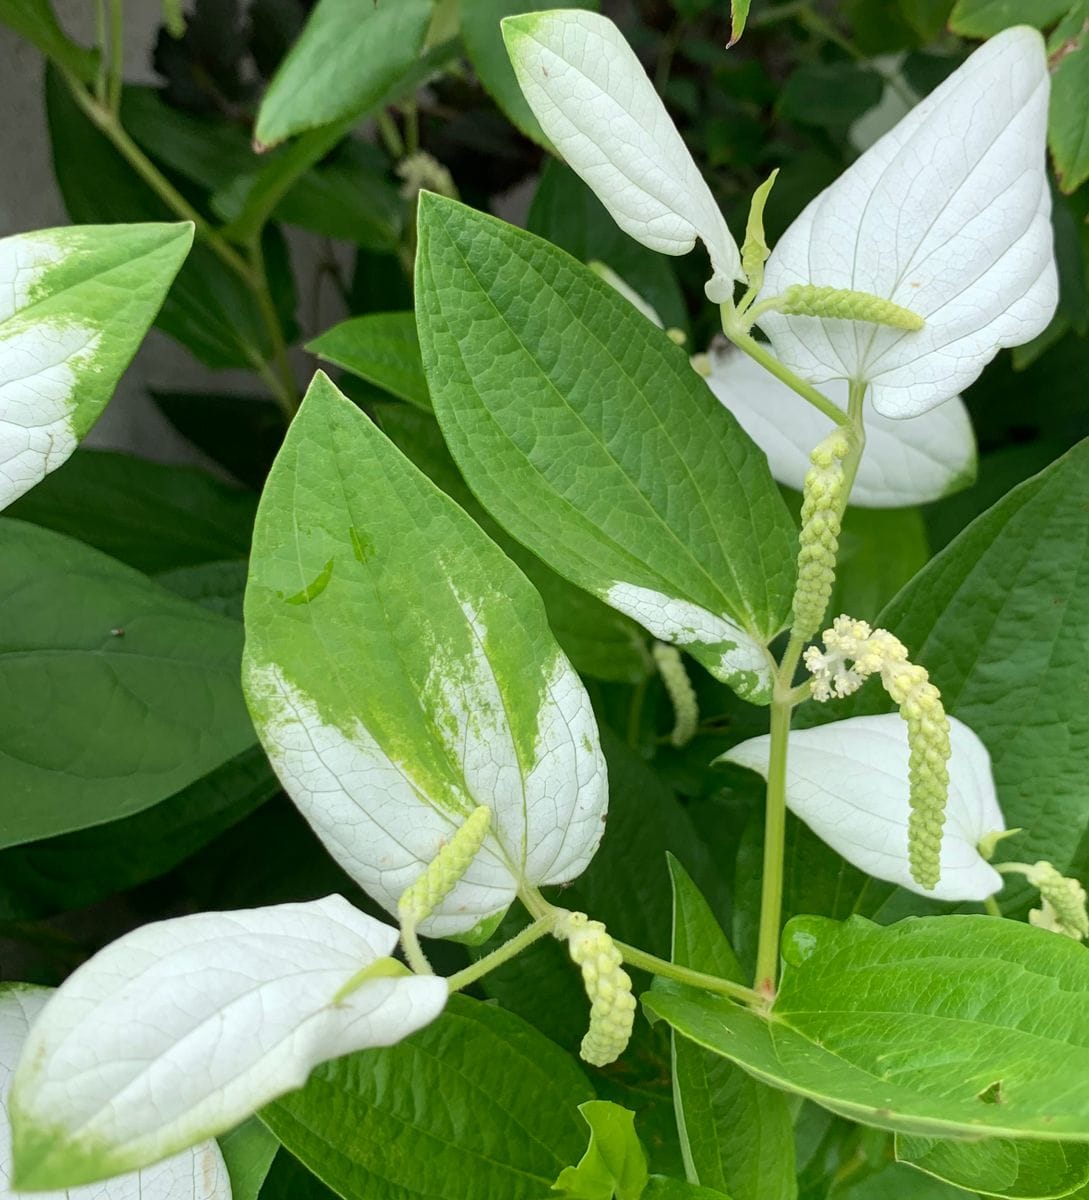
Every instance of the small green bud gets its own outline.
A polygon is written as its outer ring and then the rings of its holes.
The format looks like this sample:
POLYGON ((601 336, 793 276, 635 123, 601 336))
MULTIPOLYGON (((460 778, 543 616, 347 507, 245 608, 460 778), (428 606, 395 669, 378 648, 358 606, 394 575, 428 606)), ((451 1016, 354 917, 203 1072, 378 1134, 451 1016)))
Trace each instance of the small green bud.
POLYGON ((766 242, 763 220, 765 206, 778 174, 778 167, 756 190, 751 201, 744 242, 741 248, 742 268, 746 278, 749 296, 756 296, 763 284, 765 263, 771 252, 766 242))
POLYGON ((674 709, 674 726, 670 738, 671 744, 676 747, 684 746, 691 740, 697 729, 699 716, 697 696, 687 674, 681 653, 675 646, 655 641, 652 650, 653 657, 674 709))
POLYGON ((917 332, 924 327, 924 319, 919 314, 880 297, 864 292, 805 284, 788 287, 775 306, 782 314, 825 318, 862 321, 917 332))
POLYGON ((804 482, 796 591, 794 595, 792 635, 807 641, 820 626, 833 591, 846 478, 842 463, 849 451, 848 438, 837 429, 821 442, 811 453, 811 465, 804 482))
POLYGON ((591 1006, 589 1027, 580 1047, 580 1056, 591 1065, 604 1066, 616 1060, 628 1045, 633 1028, 636 1005, 630 978, 622 968, 623 958, 601 922, 589 920, 584 913, 569 914, 557 931, 557 936, 566 937, 571 958, 580 968, 585 989, 591 1006))
POLYGON ((478 806, 416 879, 404 892, 397 905, 402 926, 414 927, 431 915, 454 888, 463 876, 481 847, 490 827, 491 811, 487 806, 478 806))
POLYGON ((1014 828, 1000 831, 992 831, 984 835, 977 847, 980 856, 989 862, 993 859, 994 853, 1000 841, 1024 832, 1021 828, 1014 828))

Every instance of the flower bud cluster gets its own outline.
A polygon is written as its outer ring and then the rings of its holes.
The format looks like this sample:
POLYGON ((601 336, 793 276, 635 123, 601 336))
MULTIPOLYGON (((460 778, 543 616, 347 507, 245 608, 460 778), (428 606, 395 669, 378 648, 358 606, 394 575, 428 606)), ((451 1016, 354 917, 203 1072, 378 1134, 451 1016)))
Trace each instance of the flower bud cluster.
POLYGON ((783 314, 850 320, 859 320, 914 331, 922 329, 925 321, 919 314, 876 295, 844 289, 806 284, 798 284, 787 288, 776 303, 776 309, 783 314))
POLYGON ((898 706, 908 730, 910 816, 908 834, 909 863, 913 879, 925 888, 933 888, 940 878, 940 853, 949 783, 948 764, 950 753, 949 726, 939 690, 930 681, 926 669, 909 661, 907 649, 893 634, 844 615, 837 618, 823 636, 824 652, 814 646, 805 652, 805 664, 812 674, 811 691, 817 701, 850 695, 871 675, 878 674, 886 691, 898 706))
POLYGON ((580 1047, 580 1054, 584 1061, 596 1066, 604 1066, 614 1061, 625 1049, 632 1033, 636 1004, 630 978, 622 967, 622 956, 601 922, 589 919, 583 913, 571 913, 556 934, 566 937, 571 958, 580 968, 585 989, 591 1006, 589 1027, 580 1047))
POLYGON ((678 747, 686 745, 696 733, 699 716, 697 696, 686 671, 680 651, 675 646, 656 641, 652 648, 653 658, 674 708, 674 727, 670 736, 671 745, 678 747))
POLYGON ((1006 873, 1016 872, 1024 875, 1028 882, 1040 891, 1041 907, 1028 912, 1031 925, 1081 941, 1089 938, 1089 915, 1086 891, 1077 879, 1063 876, 1050 862, 1042 860, 1034 864, 1002 863, 999 869, 1006 873))
POLYGON ((481 805, 475 810, 442 848, 421 874, 403 893, 397 906, 402 925, 415 926, 432 914, 462 878, 482 846, 490 825, 491 808, 481 805))
POLYGON ((797 583, 794 597, 792 635, 806 641, 819 629, 830 599, 834 583, 841 521, 845 498, 846 480, 843 462, 849 451, 849 443, 845 434, 837 430, 822 441, 811 453, 811 466, 804 481, 797 583))

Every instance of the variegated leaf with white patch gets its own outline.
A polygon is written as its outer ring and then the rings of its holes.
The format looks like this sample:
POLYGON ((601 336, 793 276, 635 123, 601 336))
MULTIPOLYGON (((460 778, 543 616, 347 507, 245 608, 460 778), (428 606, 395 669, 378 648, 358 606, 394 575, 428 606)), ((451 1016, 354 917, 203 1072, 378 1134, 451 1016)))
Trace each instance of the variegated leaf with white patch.
MULTIPOLYGON (((392 1045, 437 1017, 446 1004, 447 986, 441 977, 409 975, 387 959, 397 942, 397 930, 359 911, 338 895, 310 902, 181 917, 144 926, 112 943, 75 971, 50 998, 29 1032, 11 1087, 15 1181, 19 1188, 66 1188, 147 1166, 229 1129, 278 1096, 303 1085, 316 1064, 364 1048, 392 1045), (375 974, 360 978, 371 963, 375 974)), ((183 1200, 183 1193, 163 1193, 164 1200, 183 1200)))
POLYGON ((521 89, 541 126, 570 167, 588 184, 624 231, 649 248, 671 256, 691 252, 698 238, 706 245, 714 273, 706 286, 708 297, 718 304, 731 297, 735 280, 744 278, 738 248, 706 183, 636 55, 611 20, 584 10, 552 10, 505 18, 502 23, 504 39, 521 89))
MULTIPOLYGON (((214 1140, 207 1140, 141 1170, 60 1192, 34 1193, 43 1200, 202 1200, 231 1200, 232 1192, 229 1176, 218 1145, 214 1140)), ((12 1185, 11 1130, 8 1115, 8 1093, 13 1072, 31 1028, 52 993, 52 989, 24 984, 11 984, 0 987, 0 1200, 18 1200, 12 1185)))
POLYGON ((777 296, 796 283, 852 289, 884 297, 924 317, 923 329, 910 331, 860 322, 766 313, 759 318, 782 362, 803 377, 818 384, 841 379, 870 382, 875 410, 890 418, 914 417, 953 397, 973 382, 999 349, 1027 343, 1050 323, 1058 297, 1045 156, 1049 78, 1043 38, 1034 29, 1016 26, 991 39, 812 202, 777 243, 767 263, 761 299, 777 296))
MULTIPOLYGON (((849 718, 790 734, 785 798, 789 809, 846 860, 868 874, 937 900, 981 900, 1002 889, 1002 877, 981 855, 977 846, 987 834, 1004 831, 1005 823, 998 804, 988 751, 974 731, 955 718, 950 718, 949 790, 941 852, 941 877, 934 890, 924 890, 912 879, 908 857, 909 788, 907 726, 897 713, 849 718)), ((720 760, 739 764, 767 776, 769 736, 749 739, 728 751, 720 760)))
MULTIPOLYGON (((866 445, 850 497, 851 505, 873 508, 906 507, 929 502, 968 486, 975 478, 977 458, 975 440, 968 411, 961 398, 957 396, 915 418, 895 420, 876 412, 869 397, 865 403, 866 445)), ((766 455, 775 480, 802 491, 811 451, 832 429, 829 420, 749 357, 736 349, 717 347, 710 352, 709 387, 766 455)), ((830 400, 847 411, 848 383, 835 380, 823 390, 830 400)))
POLYGON ((421 930, 434 936, 478 932, 501 916, 522 884, 556 884, 578 877, 593 855, 602 834, 607 802, 606 772, 589 699, 576 673, 555 642, 536 591, 479 527, 421 473, 319 372, 273 467, 258 512, 247 592, 244 684, 258 734, 292 799, 342 866, 388 911, 478 804, 492 808, 491 831, 464 877, 421 930))
POLYGON ((65 461, 97 419, 155 317, 192 243, 193 226, 188 223, 66 227, 0 238, 0 508, 5 507, 65 461))
POLYGON ((770 700, 772 659, 765 646, 785 626, 794 584, 797 533, 763 455, 697 376, 683 351, 598 276, 540 238, 451 200, 424 194, 419 207, 416 299, 422 356, 430 393, 445 439, 467 482, 498 522, 556 571, 640 623, 657 637, 676 643, 742 696, 760 704, 770 700))

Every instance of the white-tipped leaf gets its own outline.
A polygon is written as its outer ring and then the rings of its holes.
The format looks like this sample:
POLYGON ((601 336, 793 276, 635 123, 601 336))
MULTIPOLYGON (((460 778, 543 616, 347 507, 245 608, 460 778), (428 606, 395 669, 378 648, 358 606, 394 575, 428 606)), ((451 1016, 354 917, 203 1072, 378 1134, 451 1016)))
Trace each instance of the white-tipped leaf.
POLYGON ((588 184, 624 231, 650 249, 673 256, 690 252, 698 239, 704 241, 715 273, 706 286, 708 297, 718 304, 732 296, 734 279, 743 279, 738 248, 707 185, 635 53, 610 19, 583 10, 554 10, 506 18, 502 23, 505 42, 522 92, 546 134, 571 168, 588 184))
MULTIPOLYGON (((950 717, 949 792, 941 854, 941 877, 934 890, 923 890, 913 881, 909 868, 907 834, 910 810, 909 803, 907 726, 897 713, 853 718, 790 733, 786 789, 787 807, 839 854, 866 873, 937 900, 982 900, 1002 889, 1002 876, 979 854, 978 845, 984 835, 1006 829, 996 796, 989 754, 977 735, 959 720, 950 717)), ((725 760, 747 767, 767 777, 769 742, 767 735, 747 740, 721 756, 725 760)))
MULTIPOLYGON (((962 399, 957 395, 940 406, 911 419, 893 420, 875 411, 869 398, 865 403, 866 445, 850 498, 850 504, 869 508, 904 507, 930 502, 970 484, 976 473, 976 446, 970 419, 962 399)), ((809 453, 831 429, 828 419, 745 354, 733 349, 712 349, 707 384, 766 455, 775 480, 800 491, 809 465, 809 453)), ((848 400, 848 383, 836 379, 824 388, 825 394, 846 412, 848 400)))
POLYGON ((572 881, 586 868, 602 836, 607 802, 606 769, 587 692, 551 634, 540 597, 495 543, 319 372, 304 401, 270 474, 256 522, 246 599, 244 686, 257 731, 289 795, 345 870, 389 911, 471 813, 483 804, 493 811, 488 835, 463 877, 420 928, 434 937, 478 932, 503 914, 523 884, 534 886, 572 881))
POLYGON ((24 1188, 63 1188, 146 1166, 228 1129, 277 1096, 302 1085, 315 1064, 364 1048, 393 1044, 434 1019, 444 1008, 448 988, 439 977, 371 977, 342 997, 337 995, 366 965, 392 952, 398 933, 333 895, 314 902, 182 917, 142 927, 111 944, 78 969, 52 997, 31 1029, 12 1087, 11 1106, 17 1183, 24 1188))
POLYGON ((1043 38, 1034 29, 1019 26, 993 37, 805 209, 772 251, 760 298, 778 295, 792 285, 808 283, 873 293, 922 315, 925 327, 915 332, 849 321, 767 314, 760 318, 781 361, 813 383, 849 378, 871 382, 875 409, 887 417, 913 417, 952 397, 970 385, 1000 348, 1026 343, 1048 326, 1058 300, 1045 156, 1049 81, 1043 38))
POLYGON ((67 227, 0 238, 0 509, 12 502, 66 460, 99 416, 157 312, 192 243, 193 227, 189 223, 67 227))
MULTIPOLYGON (((214 1140, 208 1140, 142 1170, 63 1192, 35 1193, 43 1200, 158 1200, 231 1200, 230 1179, 218 1145, 214 1140)), ((7 1110, 7 1099, 12 1075, 32 1025, 51 995, 51 989, 22 984, 12 984, 0 988, 0 1200, 16 1200, 17 1194, 12 1187, 11 1133, 7 1110)))

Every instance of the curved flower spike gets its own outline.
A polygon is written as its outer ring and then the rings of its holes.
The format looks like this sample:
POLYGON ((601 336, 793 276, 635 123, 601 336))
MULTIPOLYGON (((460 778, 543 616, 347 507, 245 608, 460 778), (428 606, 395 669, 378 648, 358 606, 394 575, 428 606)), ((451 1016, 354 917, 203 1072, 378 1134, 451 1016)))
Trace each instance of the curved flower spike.
POLYGON ((705 287, 709 298, 717 304, 732 298, 734 280, 743 280, 739 250, 706 183, 634 52, 610 19, 582 10, 554 10, 505 18, 502 23, 504 39, 522 92, 546 134, 571 168, 587 183, 623 230, 645 246, 667 255, 682 255, 692 250, 697 239, 704 241, 715 273, 705 287))
POLYGON ((1048 325, 1058 302, 1045 154, 1049 80, 1043 39, 1034 29, 1017 26, 993 37, 805 209, 771 252, 760 299, 780 295, 793 285, 808 284, 873 293, 924 317, 925 325, 916 331, 769 312, 760 318, 780 360, 815 384, 842 379, 870 382, 877 412, 899 419, 924 413, 969 386, 999 349, 1028 342, 1048 325))
MULTIPOLYGON (((66 1200, 231 1200, 230 1179, 218 1145, 214 1140, 208 1140, 141 1171, 119 1176, 102 1183, 68 1191, 66 1200)), ((0 988, 0 1199, 15 1200, 11 1185, 11 1139, 7 1108, 7 1095, 12 1073, 31 1027, 51 995, 52 989, 22 984, 12 984, 0 988)))
MULTIPOLYGON (((1002 889, 1002 877, 979 853, 978 845, 986 835, 1006 828, 995 792, 988 751, 974 732, 955 718, 949 718, 951 748, 948 801, 940 855, 940 879, 933 889, 924 889, 912 879, 908 852, 909 802, 909 750, 906 726, 897 714, 851 718, 790 734, 785 801, 790 810, 845 859, 869 875, 900 885, 918 894, 945 901, 981 900, 1002 889)), ((745 741, 721 757, 766 776, 770 741, 766 735, 745 741)))
POLYGON ((78 969, 51 998, 30 1031, 12 1087, 11 1100, 16 1186, 33 1189, 65 1188, 143 1167, 231 1127, 279 1095, 302 1085, 315 1064, 361 1049, 393 1044, 439 1016, 447 999, 447 984, 437 977, 405 976, 398 964, 385 960, 395 946, 398 931, 356 910, 339 895, 312 902, 182 917, 142 927, 111 944, 78 969), (359 971, 375 963, 374 974, 359 971))
MULTIPOLYGON (((865 405, 866 445, 850 497, 851 506, 875 508, 910 506, 933 501, 972 483, 976 470, 976 446, 968 412, 959 395, 911 420, 894 420, 876 413, 869 398, 865 405)), ((829 420, 741 351, 716 345, 710 352, 709 388, 766 454, 775 480, 801 491, 809 465, 810 450, 829 432, 829 420)), ((848 397, 847 382, 835 381, 824 389, 829 398, 846 412, 848 397)))

